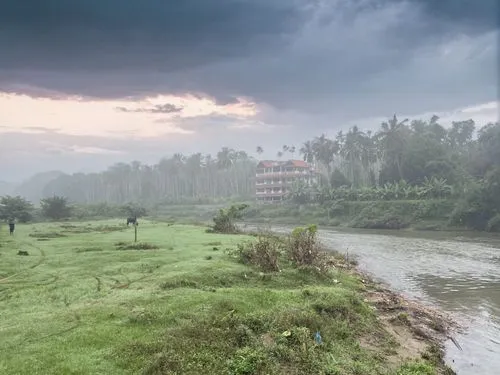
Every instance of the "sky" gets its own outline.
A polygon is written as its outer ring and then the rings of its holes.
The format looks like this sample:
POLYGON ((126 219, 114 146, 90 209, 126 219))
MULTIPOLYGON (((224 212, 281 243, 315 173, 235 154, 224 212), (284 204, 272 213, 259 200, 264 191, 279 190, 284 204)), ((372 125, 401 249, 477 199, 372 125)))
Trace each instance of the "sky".
POLYGON ((73 172, 102 170, 114 162, 139 160, 150 164, 178 152, 214 153, 226 146, 254 152, 257 145, 264 147, 264 157, 272 157, 285 144, 299 146, 306 140, 323 133, 333 135, 354 125, 375 131, 382 121, 395 113, 402 118, 429 118, 434 114, 440 116, 442 125, 472 117, 480 125, 499 120, 499 7, 496 0, 144 0, 50 0, 3 0, 0 16, 0 180, 21 180, 36 172, 51 170, 73 172))

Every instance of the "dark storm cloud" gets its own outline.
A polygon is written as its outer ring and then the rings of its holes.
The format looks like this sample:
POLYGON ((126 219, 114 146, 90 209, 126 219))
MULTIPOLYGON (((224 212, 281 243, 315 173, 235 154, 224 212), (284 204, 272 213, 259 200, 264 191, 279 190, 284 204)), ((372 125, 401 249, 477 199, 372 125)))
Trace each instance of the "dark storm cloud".
POLYGON ((9 53, 0 55, 0 66, 7 68, 61 70, 96 70, 100 69, 125 70, 132 68, 166 71, 198 65, 226 57, 246 55, 257 46, 260 50, 265 44, 276 46, 276 40, 268 40, 267 36, 282 36, 293 32, 301 23, 303 12, 295 0, 178 0, 171 1, 159 0, 128 1, 118 0, 87 0, 83 1, 53 0, 49 2, 36 0, 3 0, 0 14, 1 36, 1 47, 8 47, 9 53))
POLYGON ((178 113, 183 111, 183 107, 179 106, 169 103, 162 104, 156 105, 152 108, 133 108, 121 107, 117 107, 116 110, 120 112, 133 113, 144 113, 163 114, 178 113))
POLYGON ((423 111, 489 100, 496 94, 495 65, 496 52, 491 50, 498 24, 497 0, 217 0, 141 1, 96 0, 75 2, 56 0, 50 2, 6 0, 0 13, 0 50, 10 52, 0 54, 0 90, 7 85, 23 83, 72 94, 106 97, 142 96, 165 92, 181 95, 187 91, 213 96, 220 103, 233 102, 235 97, 248 96, 282 110, 293 108, 306 112, 329 116, 333 111, 340 120, 395 111, 423 111), (447 56, 443 56, 442 45, 460 36, 464 37, 447 56))
POLYGON ((454 24, 458 23, 463 27, 467 28, 471 31, 481 32, 498 29, 500 21, 500 6, 498 0, 410 0, 413 2, 421 5, 425 13, 435 20, 454 24))

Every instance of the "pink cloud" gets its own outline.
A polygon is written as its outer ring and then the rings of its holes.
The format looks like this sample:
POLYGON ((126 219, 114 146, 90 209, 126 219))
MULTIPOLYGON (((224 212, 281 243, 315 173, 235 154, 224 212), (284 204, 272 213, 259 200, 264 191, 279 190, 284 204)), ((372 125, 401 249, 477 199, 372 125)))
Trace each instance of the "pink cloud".
POLYGON ((211 115, 221 115, 244 119, 252 118, 258 113, 256 105, 245 100, 240 100, 236 103, 219 105, 212 99, 188 95, 184 97, 164 95, 137 100, 93 100, 74 97, 66 98, 31 97, 26 95, 0 93, 0 126, 0 132, 13 131, 32 133, 34 132, 55 131, 66 134, 121 138, 125 137, 142 138, 154 137, 172 134, 189 136, 193 134, 193 130, 184 129, 176 124, 178 119, 201 117, 211 115), (121 107, 127 110, 116 110, 121 107))

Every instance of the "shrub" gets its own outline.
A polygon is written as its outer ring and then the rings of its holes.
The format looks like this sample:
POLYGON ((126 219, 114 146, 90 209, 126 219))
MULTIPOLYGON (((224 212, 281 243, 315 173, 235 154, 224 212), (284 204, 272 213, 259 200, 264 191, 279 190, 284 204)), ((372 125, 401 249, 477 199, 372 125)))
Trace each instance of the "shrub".
POLYGON ((355 228, 376 229, 400 229, 408 227, 409 225, 407 218, 403 215, 397 206, 392 206, 386 210, 385 207, 375 204, 371 204, 361 210, 351 222, 350 225, 355 228))
POLYGON ((55 220, 59 220, 67 218, 71 216, 71 212, 72 208, 68 204, 68 200, 66 197, 58 196, 54 196, 49 198, 45 198, 40 201, 40 205, 41 207, 43 216, 50 219, 55 220))
POLYGON ((213 217, 214 225, 209 230, 209 232, 216 233, 237 233, 238 231, 234 221, 242 218, 245 210, 249 207, 247 204, 240 204, 238 205, 233 205, 226 209, 220 209, 216 216, 213 217))
POLYGON ((6 196, 0 197, 0 220, 4 220, 17 219, 20 223, 25 223, 33 219, 33 215, 32 215, 34 208, 32 203, 23 198, 19 196, 14 197, 6 195, 6 196))
POLYGON ((293 230, 288 242, 288 251, 290 259, 296 266, 308 266, 317 265, 319 261, 323 258, 324 252, 318 242, 317 237, 317 225, 311 225, 307 227, 298 227, 293 230))
POLYGON ((237 245, 236 255, 242 263, 254 265, 267 272, 276 272, 280 271, 279 264, 279 260, 282 250, 283 243, 277 237, 260 236, 255 242, 242 243, 237 245))

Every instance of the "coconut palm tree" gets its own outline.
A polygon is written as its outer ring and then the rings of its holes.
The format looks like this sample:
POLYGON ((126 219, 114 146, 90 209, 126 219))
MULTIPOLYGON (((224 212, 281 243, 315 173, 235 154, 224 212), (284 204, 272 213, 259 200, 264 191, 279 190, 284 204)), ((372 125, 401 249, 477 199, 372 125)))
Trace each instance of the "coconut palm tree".
POLYGON ((306 141, 303 145, 299 151, 303 156, 303 160, 307 162, 308 163, 314 163, 315 158, 314 149, 312 141, 306 141))
POLYGON ((380 131, 376 134, 379 141, 379 145, 381 152, 381 156, 387 166, 395 165, 400 179, 403 179, 402 166, 402 160, 405 149, 406 142, 407 128, 406 123, 410 120, 406 119, 399 121, 395 113, 392 118, 387 121, 382 123, 380 131))

